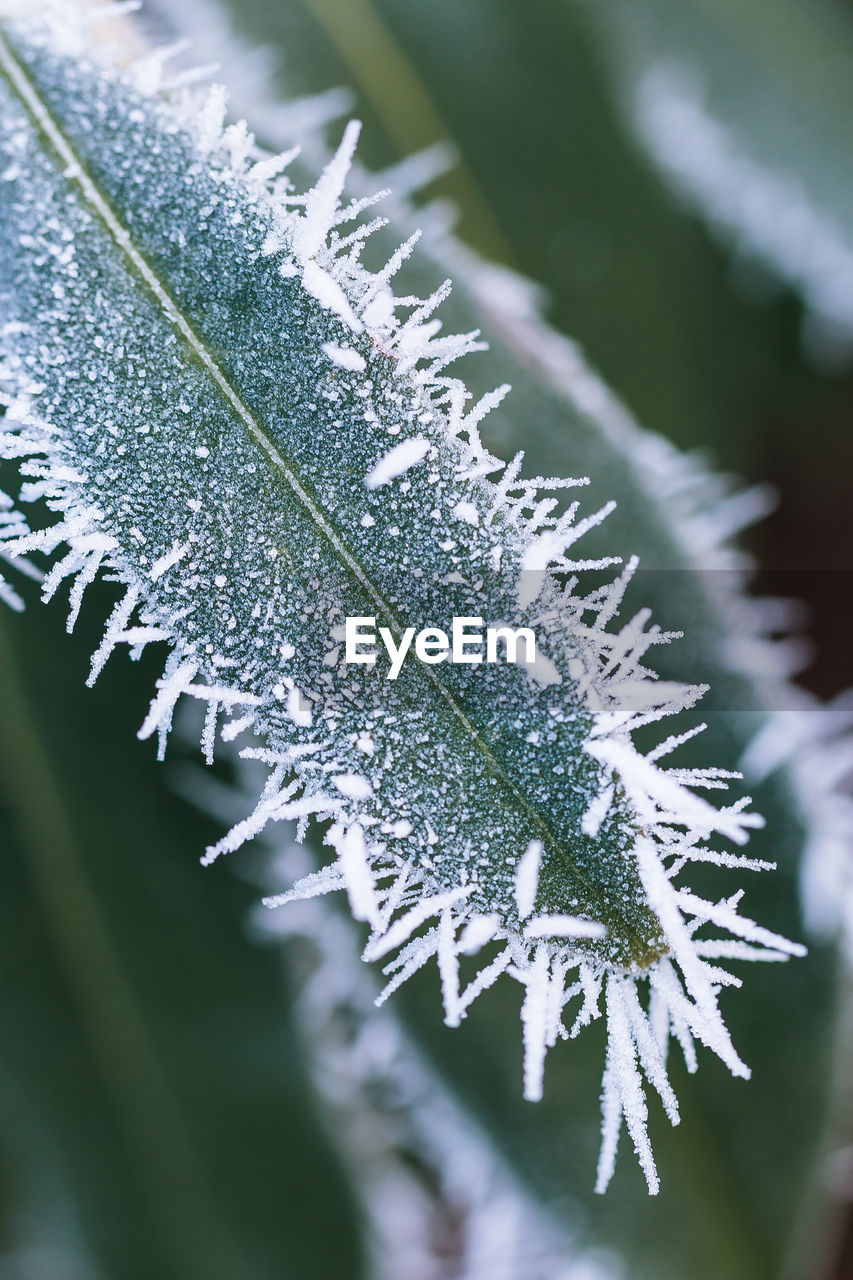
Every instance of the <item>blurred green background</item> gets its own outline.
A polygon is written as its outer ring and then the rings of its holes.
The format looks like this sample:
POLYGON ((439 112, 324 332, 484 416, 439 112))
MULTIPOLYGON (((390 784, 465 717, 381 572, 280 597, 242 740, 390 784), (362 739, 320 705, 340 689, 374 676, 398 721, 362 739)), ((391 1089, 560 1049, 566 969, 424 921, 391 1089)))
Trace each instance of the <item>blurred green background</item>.
MULTIPOLYGON (((273 46, 288 93, 311 93, 347 84, 364 125, 361 154, 369 166, 382 169, 414 150, 450 138, 459 162, 427 192, 456 204, 459 234, 479 251, 526 274, 545 287, 550 320, 573 337, 642 423, 751 481, 770 481, 779 493, 779 508, 747 537, 762 566, 757 588, 800 596, 810 605, 817 658, 802 680, 823 695, 846 686, 853 633, 851 499, 853 364, 838 348, 823 357, 803 341, 806 310, 802 297, 767 265, 736 255, 693 203, 677 196, 638 142, 630 117, 634 80, 658 54, 692 68, 719 98, 726 126, 751 156, 797 175, 853 242, 853 173, 853 9, 839 0, 674 0, 674 6, 645 0, 356 0, 234 0, 231 22, 249 42, 273 46), (755 129, 763 117, 797 125, 776 135, 755 129)), ((197 868, 210 827, 171 792, 167 773, 134 738, 157 669, 115 661, 93 693, 81 687, 110 594, 93 589, 78 636, 65 642, 61 605, 0 619, 0 807, 5 885, 0 1008, 0 1276, 8 1280, 247 1279, 341 1280, 366 1274, 358 1208, 310 1096, 277 955, 248 941, 245 916, 256 895, 227 867, 197 868)), ((840 1280, 853 1275, 853 1250, 834 1219, 790 1278, 840 1280)), ((172 26, 204 33, 222 11, 175 0, 172 26)), ((759 1118, 770 1129, 787 1123, 783 1114, 759 1118)), ((755 1279, 777 1273, 759 1259, 755 1279)), ((709 1213, 708 1232, 727 1229, 709 1213)))

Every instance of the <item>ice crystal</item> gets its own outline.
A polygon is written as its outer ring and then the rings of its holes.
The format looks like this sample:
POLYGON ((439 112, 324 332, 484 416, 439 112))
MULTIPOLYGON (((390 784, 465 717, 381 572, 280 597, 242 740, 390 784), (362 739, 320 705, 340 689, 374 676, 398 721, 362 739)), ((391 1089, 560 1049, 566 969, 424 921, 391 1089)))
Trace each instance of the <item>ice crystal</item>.
POLYGON ((0 256, 0 383, 16 401, 0 449, 21 464, 21 503, 43 502, 58 520, 33 532, 12 523, 5 557, 68 549, 44 580, 47 597, 69 579, 73 627, 87 585, 104 570, 123 587, 91 666, 94 681, 115 647, 167 642, 169 656, 139 736, 157 738, 162 756, 180 698, 204 702, 203 752, 253 730, 257 742, 242 749, 270 769, 255 809, 205 854, 208 863, 282 820, 325 820, 334 860, 270 904, 345 890, 354 916, 370 928, 364 957, 385 962, 383 999, 435 958, 448 1025, 458 1025, 474 999, 505 972, 523 985, 524 1094, 541 1097, 546 1050, 604 1015, 608 1034, 599 1189, 607 1186, 623 1119, 652 1191, 658 1182, 646 1133, 645 1079, 678 1119, 664 1064, 671 1033, 694 1068, 696 1039, 745 1076, 717 1005, 720 989, 737 983, 719 959, 779 960, 803 950, 739 914, 739 894, 708 902, 679 882, 692 860, 759 869, 718 842, 742 845, 759 821, 743 799, 718 809, 694 791, 724 788, 734 775, 724 770, 680 771, 657 763, 684 735, 643 756, 631 742, 635 730, 693 706, 703 689, 658 680, 645 664, 650 647, 670 640, 642 614, 618 618, 634 560, 606 586, 586 585, 573 546, 613 505, 584 515, 577 500, 560 513, 553 492, 583 481, 520 478, 520 457, 505 466, 483 446, 478 425, 508 392, 503 385, 475 402, 447 365, 480 345, 478 332, 444 336, 434 312, 447 294, 395 297, 391 282, 415 244, 412 235, 373 273, 360 260, 372 224, 358 222, 372 198, 346 199, 344 188, 358 133, 352 124, 312 190, 299 194, 287 176, 293 152, 265 156, 244 125, 225 125, 223 92, 164 80, 163 62, 149 59, 122 75, 66 51, 82 38, 72 22, 66 43, 11 24, 0 33, 0 213, 4 232, 0 256), (535 629, 537 664, 463 667, 403 664, 394 682, 344 660, 340 643, 346 616, 377 616, 395 637, 409 624, 445 625, 456 615, 535 629), (483 957, 474 978, 462 957, 483 957))

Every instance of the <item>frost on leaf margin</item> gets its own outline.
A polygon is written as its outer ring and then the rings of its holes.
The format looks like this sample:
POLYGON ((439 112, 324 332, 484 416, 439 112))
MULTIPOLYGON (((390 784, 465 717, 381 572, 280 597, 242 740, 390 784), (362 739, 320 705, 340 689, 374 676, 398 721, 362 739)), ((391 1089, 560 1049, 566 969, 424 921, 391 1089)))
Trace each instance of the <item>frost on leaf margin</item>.
POLYGON ((147 58, 135 89, 113 74, 99 77, 17 32, 0 46, 10 96, 5 181, 16 186, 20 257, 6 259, 18 287, 4 297, 15 314, 3 332, 3 383, 14 388, 18 426, 3 432, 3 456, 24 459, 22 502, 45 501, 60 522, 9 541, 12 555, 68 548, 44 580, 48 599, 70 577, 72 627, 86 587, 103 570, 125 587, 91 666, 94 681, 115 646, 168 641, 170 657, 139 736, 159 735, 161 755, 181 696, 205 703, 204 753, 250 729, 263 741, 242 751, 272 770, 255 810, 208 853, 207 862, 283 819, 326 819, 336 860, 274 901, 346 890, 355 917, 371 925, 364 957, 385 962, 386 996, 432 958, 438 962, 447 1024, 457 1026, 476 997, 505 972, 522 984, 525 1096, 540 1098, 546 1050, 604 1015, 608 1033, 600 1191, 610 1179, 624 1119, 652 1192, 659 1186, 646 1131, 645 1079, 654 1087, 673 1123, 679 1116, 665 1068, 667 1040, 675 1035, 692 1070, 697 1039, 744 1076, 717 1004, 721 988, 740 983, 719 960, 781 960, 803 950, 738 914, 740 894, 711 903, 675 883, 694 860, 757 871, 765 865, 707 844, 715 833, 742 845, 758 820, 741 801, 718 810, 694 792, 727 786, 726 771, 665 769, 658 762, 698 730, 673 734, 645 757, 631 743, 634 730, 693 705, 702 690, 656 681, 643 662, 650 647, 668 640, 643 612, 617 629, 616 618, 635 560, 605 587, 586 587, 571 547, 608 509, 580 518, 576 501, 558 515, 553 490, 579 481, 521 479, 519 457, 505 467, 482 445, 477 424, 507 391, 502 386, 469 409, 467 389, 445 368, 479 343, 477 333, 444 337, 434 312, 447 293, 395 299, 390 282, 414 245, 410 237, 379 272, 368 272, 359 259, 374 222, 356 221, 374 199, 344 201, 343 190, 358 131, 353 124, 315 186, 303 196, 286 179, 290 155, 263 155, 243 124, 225 126, 225 94, 172 85, 167 101, 153 99, 159 73, 147 58), (533 625, 544 640, 545 672, 515 672, 502 687, 452 671, 424 702, 425 676, 416 671, 382 692, 341 665, 339 627, 345 613, 365 612, 365 592, 381 613, 390 587, 408 616, 476 613, 533 625), (300 336, 292 373, 313 395, 305 421, 277 422, 280 440, 239 392, 244 348, 199 339, 186 244, 231 264, 251 259, 257 308, 274 308, 300 336), (109 422, 63 361, 41 363, 43 342, 81 341, 87 245, 106 233, 148 286, 155 305, 128 292, 119 310, 126 329, 119 351, 110 332, 79 353, 94 385, 111 388, 109 422), (477 764, 484 729, 506 732, 507 687, 518 728, 502 747, 537 804, 564 824, 562 846, 509 790, 496 818, 477 764), (123 125, 125 143, 149 169, 143 195, 104 165, 94 182, 98 137, 77 136, 81 157, 40 101, 123 125), (144 249, 160 199, 167 205, 177 172, 205 197, 206 233, 144 249), (154 380, 145 358, 157 350, 161 402, 177 401, 158 441, 157 395, 141 410, 121 382, 129 365, 154 380), (407 749, 400 716, 412 736, 416 723, 431 759, 444 759, 452 796, 397 763, 407 749), (328 459, 317 417, 351 407, 344 476, 337 443, 328 459), (35 118, 76 189, 70 202, 31 127, 35 118), (313 576, 303 582, 287 544, 314 546, 313 576), (592 909, 583 861, 605 879, 600 913, 592 909), (299 636, 298 628, 326 612, 328 635, 299 636), (134 199, 131 241, 115 211, 134 199), (290 490, 272 487, 263 468, 286 477, 290 490), (426 577, 398 580, 405 559, 426 577), (311 484, 289 469, 288 444, 311 484), (180 361, 182 342, 197 360, 190 370, 180 361), (474 722, 459 713, 465 699, 477 709, 474 722), (241 564, 229 564, 238 530, 241 564), (449 726, 437 692, 455 710, 449 726))
POLYGON ((659 60, 642 73, 633 95, 632 124, 641 143, 680 197, 697 208, 738 254, 755 258, 802 295, 807 308, 804 338, 813 351, 824 359, 849 352, 853 328, 853 248, 849 232, 832 210, 820 207, 797 174, 753 155, 745 141, 707 105, 701 76, 690 63, 659 60))

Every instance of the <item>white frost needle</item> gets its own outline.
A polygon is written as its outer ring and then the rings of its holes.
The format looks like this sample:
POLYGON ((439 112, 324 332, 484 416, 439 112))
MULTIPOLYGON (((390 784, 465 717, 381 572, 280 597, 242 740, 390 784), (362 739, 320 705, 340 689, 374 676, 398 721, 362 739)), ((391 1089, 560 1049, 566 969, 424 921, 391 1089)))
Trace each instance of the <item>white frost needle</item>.
MULTIPOLYGON (((446 365, 480 345, 477 333, 440 334, 436 312, 448 284, 423 297, 395 296, 392 286, 417 238, 409 235, 383 268, 371 273, 358 255, 370 229, 357 221, 373 199, 344 195, 359 129, 352 123, 314 188, 300 196, 284 173, 294 153, 266 157, 244 125, 225 125, 225 92, 193 87, 186 77, 155 99, 163 59, 146 67, 143 86, 76 55, 87 39, 72 7, 50 33, 10 23, 0 26, 0 209, 0 381, 6 410, 0 455, 24 477, 18 496, 0 495, 0 554, 4 566, 37 573, 24 557, 64 550, 45 578, 46 596, 70 579, 72 625, 87 585, 102 573, 121 590, 91 664, 92 683, 116 647, 164 643, 169 651, 139 737, 157 736, 162 755, 179 700, 205 702, 203 754, 250 731, 257 743, 244 751, 271 771, 254 810, 207 852, 205 862, 235 850, 276 821, 328 821, 333 860, 267 905, 344 889, 355 917, 371 928, 364 957, 386 961, 387 996, 436 956, 448 1024, 459 1023, 475 998, 505 972, 523 985, 524 1095, 541 1097, 547 1049, 605 1014, 608 1034, 599 1189, 609 1181, 623 1119, 652 1192, 659 1185, 646 1130, 645 1079, 677 1119, 661 1041, 673 1034, 693 1069, 695 1038, 744 1075, 716 1002, 729 975, 712 962, 800 955, 803 949, 739 915, 733 902, 709 903, 673 881, 695 859, 746 869, 719 841, 743 844, 760 820, 738 801, 721 810, 694 793, 733 781, 726 770, 663 771, 656 762, 698 730, 678 732, 644 757, 630 741, 635 729, 691 707, 702 690, 656 680, 643 663, 651 646, 670 640, 643 613, 618 622, 633 558, 608 587, 583 587, 583 564, 618 564, 619 556, 573 562, 566 553, 612 509, 561 505, 562 490, 584 479, 522 478, 520 455, 506 467, 482 445, 479 424, 508 394, 504 384, 475 401, 446 365), (344 662, 339 639, 350 616, 369 617, 393 640, 460 615, 536 628, 538 664, 435 665, 406 655, 390 683, 371 666, 344 662), (33 530, 21 510, 35 502, 55 520, 33 530), (637 993, 654 992, 650 1013, 637 993), (708 925, 724 936, 700 940, 708 925)), ((0 576, 0 598, 20 609, 22 591, 0 576)))

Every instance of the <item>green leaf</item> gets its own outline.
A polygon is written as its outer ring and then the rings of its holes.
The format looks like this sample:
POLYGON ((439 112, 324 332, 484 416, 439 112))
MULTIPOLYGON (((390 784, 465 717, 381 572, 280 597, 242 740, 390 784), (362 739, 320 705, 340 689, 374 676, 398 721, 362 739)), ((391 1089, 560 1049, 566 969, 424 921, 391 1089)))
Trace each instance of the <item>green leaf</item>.
MULTIPOLYGON (((338 198, 355 137, 352 128, 316 187, 303 200, 280 178, 276 209, 266 186, 286 164, 257 156, 244 130, 219 131, 222 102, 215 92, 181 118, 121 82, 10 31, 2 48, 8 132, 5 181, 8 378, 17 385, 21 429, 5 434, 7 452, 36 456, 22 500, 45 496, 64 521, 12 543, 12 552, 71 547, 46 580, 48 593, 72 575, 72 621, 86 585, 105 563, 128 590, 109 621, 92 675, 117 643, 169 638, 174 648, 141 733, 166 735, 179 694, 208 703, 204 748, 211 754, 221 706, 263 734, 271 778, 254 815, 210 851, 211 860, 278 818, 328 817, 338 860, 296 894, 347 887, 354 913, 374 926, 368 953, 378 957, 400 944, 391 987, 438 954, 447 1023, 457 1025, 478 989, 506 969, 524 985, 525 1095, 538 1097, 545 1049, 558 1037, 562 1004, 580 997, 576 1029, 600 1014, 599 995, 606 994, 608 1037, 600 1190, 607 1184, 623 1116, 651 1188, 657 1189, 638 1062, 675 1120, 677 1108, 651 1026, 680 1029, 689 1058, 691 1032, 739 1075, 747 1074, 718 1013, 718 973, 690 937, 686 920, 709 920, 726 934, 722 956, 755 945, 758 958, 777 959, 802 950, 738 915, 732 904, 701 900, 673 879, 696 858, 755 871, 755 865, 703 843, 715 831, 740 844, 756 820, 738 804, 717 811, 682 784, 704 786, 703 776, 668 774, 634 750, 629 733, 692 704, 699 689, 650 679, 643 657, 661 637, 644 616, 608 632, 631 572, 581 593, 545 570, 568 575, 580 566, 566 552, 581 532, 595 530, 607 508, 578 520, 575 503, 559 516, 546 492, 561 481, 526 482, 512 466, 497 483, 483 477, 501 468, 480 443, 477 421, 500 396, 488 395, 465 416, 465 389, 442 370, 474 341, 437 338, 428 318, 441 295, 395 303, 414 309, 408 324, 392 325, 387 282, 407 250, 371 275, 342 239, 338 198), (435 624, 472 614, 534 626, 545 658, 539 669, 404 666, 392 681, 340 661, 343 618, 375 614, 398 638, 403 624, 435 624), (495 941, 480 979, 460 988, 469 925, 495 941), (649 1015, 634 992, 649 979, 649 1015), (438 923, 410 942, 411 932, 432 917, 438 923)), ((614 454, 640 440, 605 412, 607 393, 578 367, 575 402, 590 417, 590 435, 608 423, 614 454)), ((637 518, 678 548, 647 468, 641 467, 637 518)), ((697 630, 702 654, 718 652, 718 635, 704 616, 697 630)), ((526 358, 548 368, 548 345, 542 333, 526 358)), ((709 601, 688 574, 688 591, 705 610, 709 601)))

